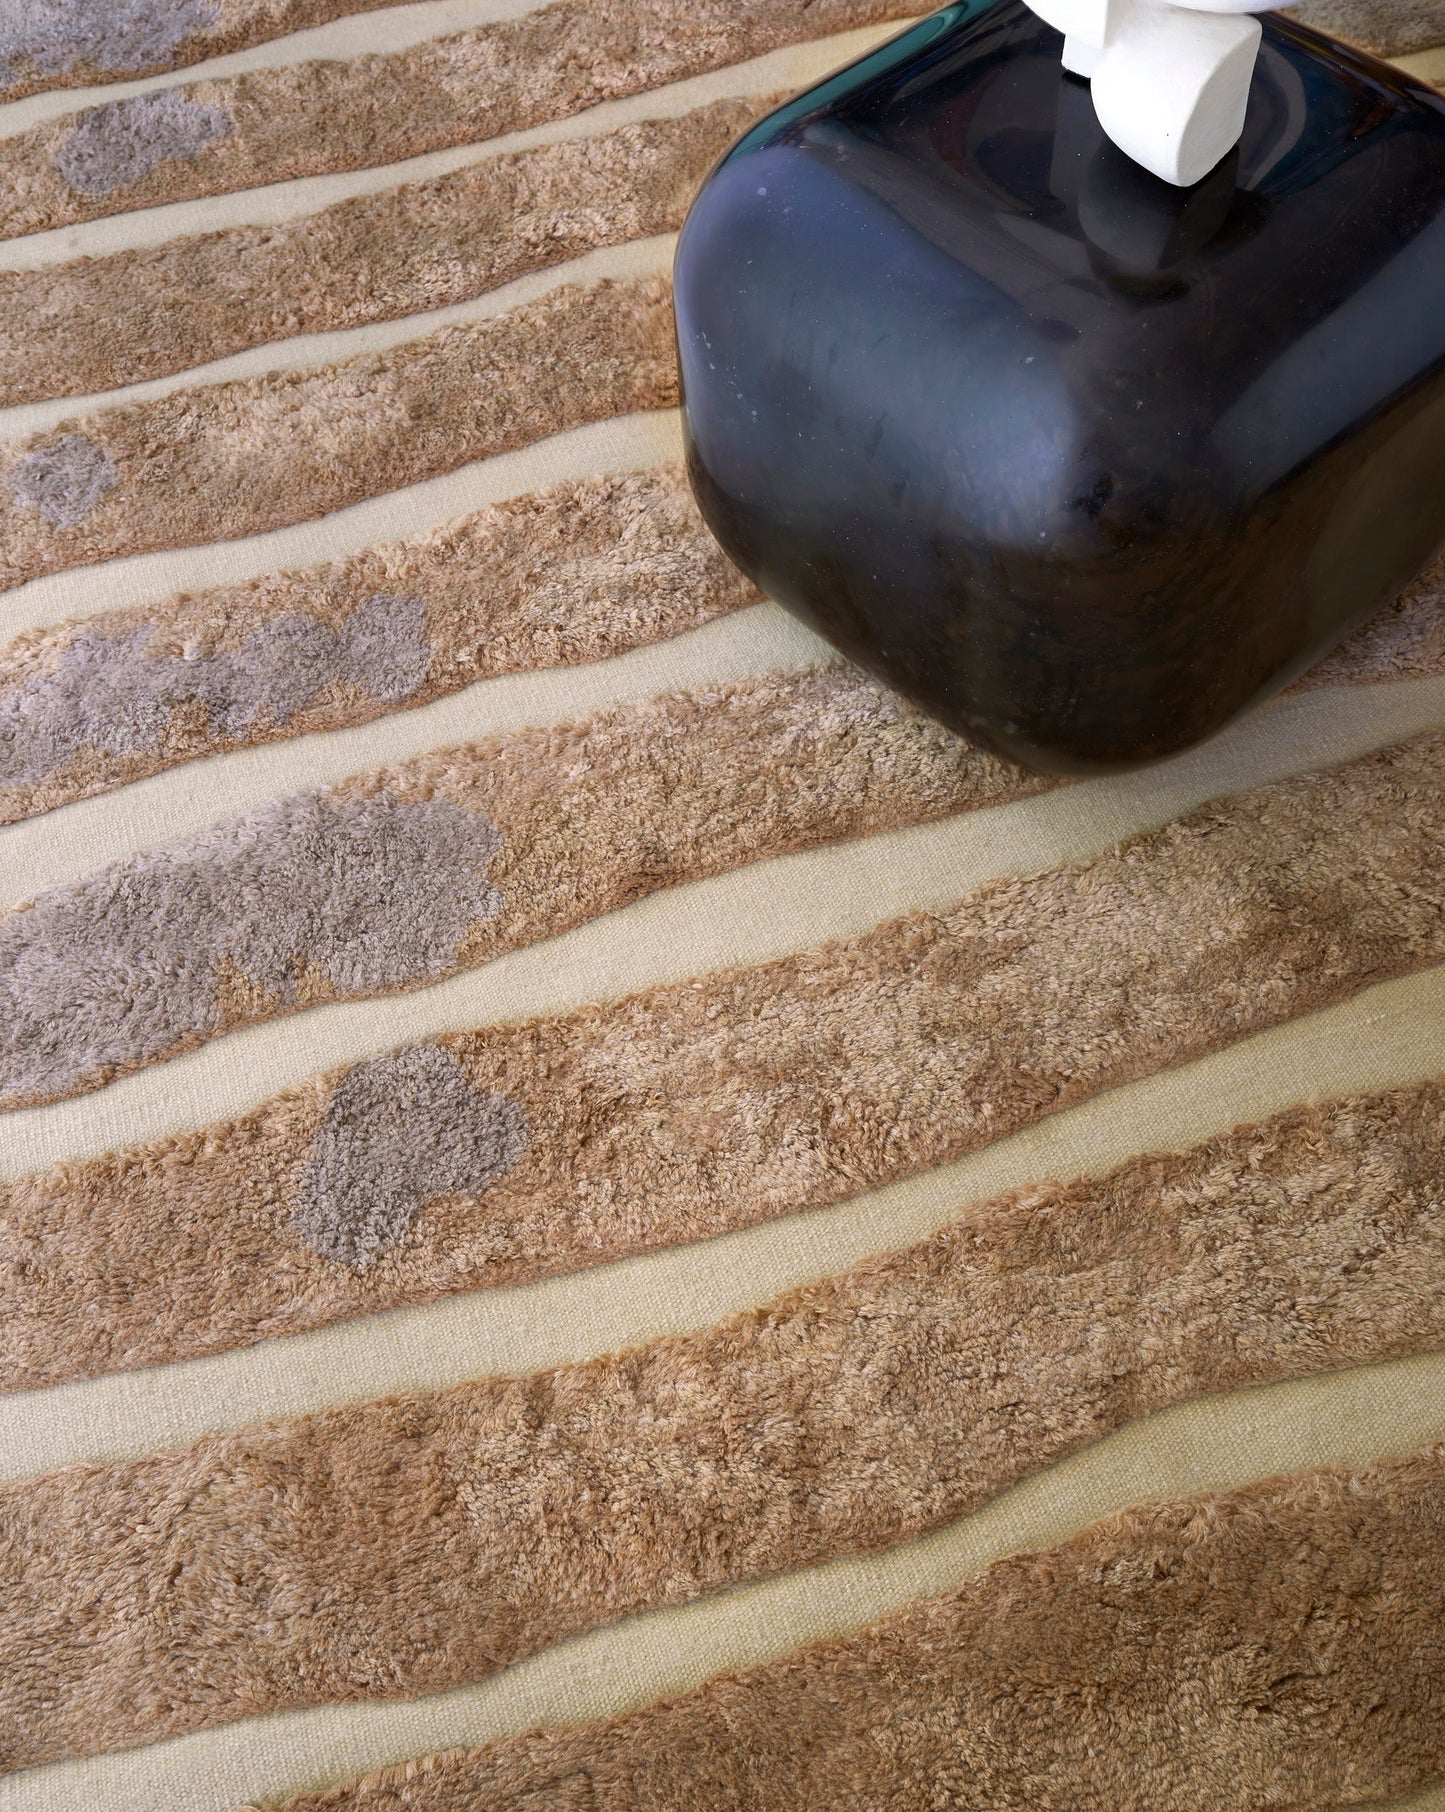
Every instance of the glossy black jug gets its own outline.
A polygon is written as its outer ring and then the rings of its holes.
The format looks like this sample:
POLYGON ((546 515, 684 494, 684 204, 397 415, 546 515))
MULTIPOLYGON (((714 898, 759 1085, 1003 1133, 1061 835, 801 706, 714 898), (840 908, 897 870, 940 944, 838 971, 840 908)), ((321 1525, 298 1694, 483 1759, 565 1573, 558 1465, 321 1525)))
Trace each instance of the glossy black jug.
POLYGON ((1061 72, 1061 38, 1018 0, 972 0, 949 7, 764 120, 723 159, 697 198, 678 244, 675 285, 689 470, 703 512, 727 552, 763 589, 944 723, 1028 767, 1076 773, 1128 768, 1188 747, 1282 687, 1408 583, 1445 539, 1445 100, 1399 71, 1285 19, 1268 17, 1242 144, 1195 189, 1177 190, 1142 171, 1102 135, 1086 84, 1061 72))

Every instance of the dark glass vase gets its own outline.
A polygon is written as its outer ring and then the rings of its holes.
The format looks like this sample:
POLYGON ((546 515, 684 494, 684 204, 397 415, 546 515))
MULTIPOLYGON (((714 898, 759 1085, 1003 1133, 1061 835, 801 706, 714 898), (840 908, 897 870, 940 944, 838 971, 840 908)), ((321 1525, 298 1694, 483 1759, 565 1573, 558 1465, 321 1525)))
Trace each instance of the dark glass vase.
POLYGON ((1016 0, 974 0, 950 7, 764 120, 724 158, 695 201, 676 253, 676 304, 690 474, 703 512, 725 549, 763 589, 953 729, 1034 769, 1084 773, 1142 765, 1198 742, 1289 681, 1406 584, 1445 540, 1445 101, 1398 71, 1286 20, 1268 17, 1242 146, 1199 186, 1180 191, 1146 174, 1102 136, 1086 85, 1060 70, 1061 37, 1016 0))

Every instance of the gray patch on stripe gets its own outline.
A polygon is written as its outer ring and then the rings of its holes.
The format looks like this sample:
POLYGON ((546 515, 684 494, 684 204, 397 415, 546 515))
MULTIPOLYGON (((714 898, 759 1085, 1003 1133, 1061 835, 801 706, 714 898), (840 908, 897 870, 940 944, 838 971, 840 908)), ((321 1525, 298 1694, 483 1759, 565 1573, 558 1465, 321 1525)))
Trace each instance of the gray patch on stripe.
POLYGON ((103 69, 143 71, 164 63, 180 42, 214 22, 218 7, 209 0, 6 0, 0 15, 0 83, 10 83, 27 63, 47 74, 62 73, 83 62, 103 69))
POLYGON ((63 649, 53 669, 0 696, 0 785, 42 780, 89 751, 121 756, 157 748, 178 708, 195 703, 206 708, 214 735, 225 740, 245 739, 263 718, 280 728, 331 685, 347 681, 380 702, 397 706, 416 691, 425 677, 432 652, 425 636, 425 605, 420 598, 372 594, 333 629, 307 613, 287 613, 261 624, 236 650, 195 656, 147 654, 158 627, 149 623, 123 636, 108 635, 99 627, 82 628, 63 649))
POLYGON ((107 452, 99 444, 82 435, 71 434, 31 452, 18 463, 11 477, 11 490, 18 504, 38 512, 54 527, 65 528, 80 525, 118 480, 117 468, 107 452))
POLYGON ((504 901, 485 873, 503 840, 488 819, 448 801, 403 800, 384 792, 362 798, 310 793, 279 800, 200 837, 108 865, 72 884, 56 887, 0 922, 0 1094, 62 1093, 109 1067, 153 1060, 189 1037, 204 1037, 220 1024, 219 984, 228 976, 287 1005, 295 1001, 304 971, 319 973, 342 995, 364 995, 438 977, 454 967, 460 942, 471 924, 496 917, 504 901))
POLYGON ((83 111, 55 157, 54 168, 64 182, 78 192, 103 196, 138 182, 165 162, 194 158, 205 145, 231 131, 231 117, 224 109, 193 103, 176 89, 163 89, 83 111))
POLYGON ((454 1055, 439 1045, 420 1045, 355 1065, 340 1079, 314 1138, 299 1181, 298 1207, 288 1223, 314 1251, 338 1263, 358 1268, 401 1245, 416 1214, 430 1198, 450 1192, 477 1197, 518 1161, 528 1145, 528 1125, 522 1109, 502 1095, 479 1093, 454 1055))

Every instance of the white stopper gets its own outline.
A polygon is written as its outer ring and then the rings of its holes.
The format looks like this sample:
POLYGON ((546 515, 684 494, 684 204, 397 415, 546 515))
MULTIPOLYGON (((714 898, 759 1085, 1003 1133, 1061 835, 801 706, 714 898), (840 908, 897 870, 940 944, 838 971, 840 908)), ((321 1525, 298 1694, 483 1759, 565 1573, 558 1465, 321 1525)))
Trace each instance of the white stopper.
POLYGON ((1188 187, 1200 181, 1238 144, 1243 132, 1252 78, 1262 35, 1258 19, 1243 16, 1265 8, 1261 0, 1027 0, 1033 11, 1065 36, 1064 67, 1092 82, 1095 110, 1108 137, 1138 163, 1168 183, 1188 187))

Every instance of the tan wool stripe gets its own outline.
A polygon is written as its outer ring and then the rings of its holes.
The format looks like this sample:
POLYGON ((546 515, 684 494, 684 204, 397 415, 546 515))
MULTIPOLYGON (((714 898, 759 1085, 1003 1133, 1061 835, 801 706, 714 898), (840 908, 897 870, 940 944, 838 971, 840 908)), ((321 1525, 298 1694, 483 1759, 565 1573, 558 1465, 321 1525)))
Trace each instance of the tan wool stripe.
MULTIPOLYGON (((248 383, 273 384, 290 376, 308 379, 356 368, 364 359, 404 353, 438 341, 444 334, 515 316, 521 308, 572 292, 669 276, 678 235, 665 234, 596 248, 544 270, 533 272, 486 294, 420 314, 297 337, 248 349, 200 368, 80 398, 61 397, 0 411, 0 447, 32 449, 72 432, 78 423, 183 396, 236 396, 248 383)), ((34 480, 26 477, 13 496, 22 507, 39 508, 34 480)), ((0 595, 0 608, 9 608, 18 593, 0 595)))
POLYGON ((228 79, 204 80, 53 119, 0 143, 0 237, 12 237, 129 210, 311 175, 373 166, 500 135, 764 54, 769 50, 917 12, 898 0, 630 0, 557 0, 540 11, 383 55, 254 70, 228 79))
MULTIPOLYGON (((394 709, 361 724, 227 750, 66 806, 64 816, 47 812, 0 828, 0 864, 12 901, 31 900, 57 886, 82 880, 106 864, 197 837, 289 795, 344 783, 356 775, 519 730, 576 721, 608 708, 647 702, 665 693, 741 681, 838 661, 836 652, 776 606, 761 604, 726 613, 694 629, 580 665, 532 668, 487 678, 418 707, 394 709)), ((1429 728, 1445 728, 1445 678, 1387 690, 1380 722, 1371 713, 1379 688, 1358 688, 1315 695, 1341 707, 1334 717, 1354 733, 1312 762, 1306 749, 1292 766, 1272 766, 1267 777, 1347 757, 1429 728), (1424 709, 1394 709, 1412 692, 1424 709)), ((19 1128, 62 1108, 59 1104, 0 1119, 0 1174, 19 1128)), ((401 1029, 367 1048, 385 1048, 409 1036, 468 1026, 490 1016, 483 1007, 445 1025, 401 1029)), ((373 997, 373 1009, 385 1019, 423 1009, 420 997, 404 1005, 394 997, 373 997)), ((866 929, 900 908, 886 905, 849 923, 848 930, 866 929)), ((355 1053, 326 1050, 301 1072, 301 1077, 355 1053)), ((361 612, 340 631, 348 651, 369 613, 361 612)), ((241 1098, 226 1096, 203 1120, 218 1116, 241 1098)), ((320 1023, 313 1014, 301 1041, 310 1045, 320 1023)), ((283 1084, 255 1088, 249 1106, 283 1084)), ((127 1093, 124 1083, 103 1098, 113 1105, 127 1093)), ((537 1010, 563 1010, 549 994, 537 1010)), ((722 967, 727 955, 693 967, 722 967)), ((826 926, 804 943, 834 935, 826 926)), ((668 979, 662 971, 634 985, 668 979)), ((260 1024, 241 1037, 265 1035, 260 1024)))
MULTIPOLYGON (((393 51, 539 9, 544 0, 381 0, 366 11, 349 11, 321 23, 206 58, 200 73, 211 79, 227 78, 256 69, 393 51)), ((193 63, 183 62, 146 77, 118 73, 103 82, 76 87, 65 82, 0 102, 0 141, 47 120, 99 105, 182 84, 195 76, 193 63)), ((186 0, 70 0, 56 8, 47 0, 10 0, 10 5, 35 6, 63 19, 67 34, 83 23, 89 28, 98 12, 108 29, 124 21, 127 12, 163 4, 169 25, 186 0)))
MULTIPOLYGON (((32 629, 46 629, 122 607, 152 605, 169 594, 240 585, 280 570, 306 567, 361 554, 380 541, 414 537, 482 506, 556 485, 678 461, 683 450, 678 408, 634 412, 567 429, 507 453, 475 461, 327 515, 233 541, 216 541, 119 557, 100 564, 58 571, 0 594, 0 638, 6 643, 32 629)), ((650 273, 640 269, 602 274, 630 276, 650 273)))
POLYGON ((9 1767, 153 1740, 250 1714, 350 1698, 407 1696, 451 1688, 598 1624, 846 1554, 877 1551, 967 1515, 1014 1482, 1130 1421, 1194 1397, 1420 1352, 1445 1340, 1445 1083, 1289 1113, 1177 1157, 1137 1159, 1103 1180, 1035 1188, 975 1210, 920 1245, 803 1290, 706 1333, 547 1373, 365 1404, 204 1441, 178 1454, 29 1480, 0 1494, 8 1567, 8 1630, 0 1639, 0 1727, 18 1733, 0 1752, 9 1767), (202 1655, 174 1638, 182 1628, 206 1631, 202 1655))
POLYGON ((1404 1793, 1438 1780, 1445 1767, 1445 1570, 1445 1446, 1357 1471, 1295 1475, 1226 1496, 1149 1505, 1108 1519, 1055 1549, 1004 1559, 949 1596, 910 1607, 858 1636, 827 1643, 594 1728, 531 1734, 472 1751, 454 1751, 286 1803, 290 1812, 624 1812, 738 1806, 753 1812, 836 1812, 836 1808, 938 1805, 969 1812, 1028 1806, 1030 1812, 1253 1812, 1264 1806, 1319 1812, 1404 1793))
POLYGON ((499 674, 599 660, 702 624, 761 596, 727 561, 700 520, 680 467, 592 479, 494 505, 406 541, 386 543, 311 571, 287 572, 33 632, 0 650, 0 823, 14 822, 210 753, 366 722, 389 710, 416 707, 499 674))
MULTIPOLYGON (((1336 1006, 1274 1028, 1194 1062, 1123 1086, 967 1156, 820 1209, 736 1230, 723 1239, 669 1249, 511 1289, 479 1290, 187 1361, 0 1395, 0 1480, 24 1479, 79 1463, 133 1460, 219 1433, 399 1393, 442 1390, 488 1376, 535 1372, 591 1359, 662 1337, 691 1334, 884 1252, 927 1238, 958 1216, 959 1206, 1030 1187, 1050 1178, 1097 1176, 1136 1157, 1146 1140, 1153 1150, 1180 1150, 1311 1101, 1411 1087, 1445 1073, 1445 966, 1373 987, 1336 1006)), ((1436 1404, 1436 1420, 1358 1453, 1362 1459, 1445 1435, 1445 1388, 1425 1389, 1421 1401, 1436 1404)), ((1274 1458, 1215 1482, 1236 1484, 1292 1464, 1335 1462, 1313 1448, 1295 1462, 1274 1458)), ((1434 1356, 1445 1378, 1445 1348, 1434 1356)))
MULTIPOLYGON (((675 116, 720 99, 799 92, 862 57, 917 21, 891 19, 825 37, 784 45, 763 55, 592 106, 575 114, 503 134, 482 143, 466 143, 395 162, 190 199, 0 241, 0 270, 19 271, 163 244, 175 238, 245 227, 282 225, 348 199, 385 191, 405 181, 425 182, 487 158, 610 132, 624 125, 675 116)), ((241 68, 311 60, 310 44, 341 60, 359 50, 394 49, 539 9, 548 0, 415 0, 382 13, 353 18, 212 64, 211 76, 242 73, 241 68), (387 23, 409 28, 384 44, 373 42, 387 23), (431 32, 418 29, 423 13, 446 16, 431 32), (323 41, 333 33, 338 41, 334 51, 323 41)), ((71 95, 45 94, 0 110, 0 142, 55 113, 71 110, 71 95)), ((142 90, 146 84, 118 86, 111 99, 142 90)), ((183 80, 184 70, 162 80, 162 86, 183 80)))
POLYGON ((142 403, 113 407, 0 451, 0 492, 12 500, 0 514, 0 585, 15 585, 40 574, 127 554, 250 535, 312 518, 583 423, 676 401, 670 288, 662 277, 562 287, 502 314, 439 331, 330 366, 172 392, 142 403))
MULTIPOLYGON (((691 629, 761 597, 724 557, 697 514, 680 466, 604 477, 506 501, 402 542, 385 543, 310 572, 274 572, 252 581, 30 631, 0 649, 0 824, 17 822, 215 752, 367 723, 392 710, 414 708, 501 674, 594 661, 691 629)), ((1293 689, 1445 675, 1445 568, 1438 568, 1293 689)))
POLYGON ((45 5, 42 0, 13 0, 0 27, 0 102, 10 102, 36 92, 144 77, 187 66, 351 15, 402 2, 398 0, 67 0, 63 6, 45 5))
POLYGON ((621 706, 587 719, 498 736, 276 801, 190 841, 146 852, 44 893, 0 922, 0 1106, 16 1107, 83 1091, 232 1029, 328 1000, 356 998, 423 985, 618 908, 657 889, 791 851, 1029 796, 1053 786, 960 741, 850 667, 833 664, 621 706))
POLYGON ((1355 41, 1383 55, 1397 55, 1424 50, 1445 43, 1445 0, 1299 0, 1287 9, 1290 15, 1323 31, 1355 41))
MULTIPOLYGON (((478 297, 421 314, 287 339, 237 353, 197 369, 80 398, 62 397, 0 410, 0 446, 34 448, 74 429, 76 422, 181 395, 236 393, 247 382, 271 383, 289 374, 312 378, 345 365, 352 369, 366 356, 381 356, 437 339, 444 330, 462 330, 514 314, 522 307, 578 289, 668 276, 678 235, 666 234, 594 249, 545 270, 534 272, 478 297)), ((39 507, 33 479, 25 479, 14 499, 29 509, 39 507)), ((0 609, 9 610, 28 586, 0 595, 0 609)))
POLYGON ((1384 1364, 1331 1372, 1186 1403, 1124 1427, 1004 1492, 975 1514, 880 1553, 843 1558, 606 1625, 453 1691, 410 1699, 356 1701, 244 1719, 157 1744, 44 1765, 0 1780, 0 1801, 8 1812, 162 1812, 237 1812, 238 1806, 316 1790, 441 1750, 614 1718, 732 1672, 794 1655, 803 1646, 861 1632, 877 1620, 962 1586, 998 1559, 1066 1541, 1100 1518, 1169 1497, 1234 1490, 1311 1467, 1366 1467, 1444 1439, 1445 1353, 1438 1351, 1384 1364))
MULTIPOLYGON (((304 1016, 254 1024, 165 1063, 147 1066, 108 1088, 0 1116, 0 1176, 13 1177, 238 1117, 317 1075, 413 1042, 479 1027, 561 1014, 727 968, 750 967, 865 933, 898 916, 951 910, 963 896, 1003 875, 1024 876, 1083 861, 1212 800, 1348 760, 1445 726, 1445 679, 1315 691, 1254 714, 1207 748, 1161 768, 798 852, 653 892, 621 910, 409 993, 317 1005, 304 1016)), ((575 719, 567 704, 572 686, 585 687, 588 711, 653 698, 666 691, 799 670, 828 654, 781 610, 763 605, 610 661, 551 673, 508 676, 360 728, 225 755, 0 831, 0 854, 14 850, 34 879, 15 898, 87 876, 104 863, 209 829, 228 811, 229 785, 214 784, 216 769, 231 771, 246 811, 309 785, 336 785, 366 763, 376 741, 398 762, 468 738, 467 714, 477 705, 476 736, 575 719)))
POLYGON ((1211 805, 1083 864, 984 886, 952 910, 896 921, 854 941, 543 1020, 444 1036, 316 1078, 233 1120, 12 1182, 0 1194, 0 1380, 19 1389, 212 1352, 394 1306, 550 1276, 827 1204, 976 1150, 1050 1113, 1445 959, 1445 738, 1434 733, 1332 770, 1301 776, 1211 805))
POLYGON ((604 137, 574 140, 483 161, 426 182, 410 183, 276 226, 240 228, 30 271, 0 273, 0 406, 101 390, 177 372, 274 340, 403 316, 462 301, 599 246, 676 230, 699 183, 734 138, 779 99, 724 99, 675 118, 628 125, 604 137))

